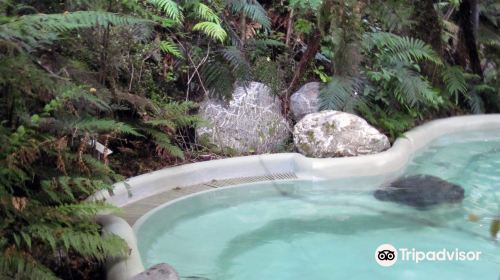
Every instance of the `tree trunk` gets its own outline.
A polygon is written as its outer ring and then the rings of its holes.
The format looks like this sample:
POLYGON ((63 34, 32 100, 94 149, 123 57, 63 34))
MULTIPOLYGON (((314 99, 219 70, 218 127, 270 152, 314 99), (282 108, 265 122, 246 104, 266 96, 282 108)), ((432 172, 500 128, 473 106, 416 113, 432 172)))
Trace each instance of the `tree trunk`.
MULTIPOLYGON (((442 39, 442 28, 438 14, 434 6, 434 0, 416 0, 414 3, 414 11, 412 17, 416 24, 412 34, 415 37, 423 41, 432 47, 435 52, 442 57, 443 52, 442 39)), ((441 83, 441 77, 435 73, 437 73, 437 65, 430 63, 422 63, 422 73, 430 79, 434 85, 441 83)))
POLYGON ((294 10, 292 9, 290 9, 290 11, 287 22, 287 30, 286 35, 285 44, 288 48, 290 41, 293 30, 293 22, 294 10))
POLYGON ((413 36, 425 42, 431 46, 438 54, 442 55, 442 41, 441 37, 442 33, 442 27, 439 20, 439 16, 436 10, 435 11, 433 0, 418 0, 414 2, 414 9, 413 18, 416 22, 415 28, 413 32, 413 36))
POLYGON ((460 5, 458 12, 459 27, 460 27, 458 48, 457 57, 457 61, 465 68, 468 62, 464 59, 464 55, 468 57, 471 70, 482 78, 483 76, 483 71, 481 65, 478 51, 476 35, 478 26, 478 14, 479 12, 477 0, 463 0, 460 5), (462 54, 460 51, 462 49, 462 54))

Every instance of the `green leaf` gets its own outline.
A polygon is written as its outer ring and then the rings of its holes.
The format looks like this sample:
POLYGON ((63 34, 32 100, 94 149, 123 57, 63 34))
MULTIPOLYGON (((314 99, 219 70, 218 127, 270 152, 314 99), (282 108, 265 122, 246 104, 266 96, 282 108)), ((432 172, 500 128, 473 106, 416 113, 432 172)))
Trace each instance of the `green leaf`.
POLYGON ((226 39, 227 35, 226 31, 225 31, 219 23, 210 22, 204 21, 206 22, 200 22, 193 26, 193 30, 198 31, 200 31, 207 35, 208 37, 214 40, 222 42, 226 39))

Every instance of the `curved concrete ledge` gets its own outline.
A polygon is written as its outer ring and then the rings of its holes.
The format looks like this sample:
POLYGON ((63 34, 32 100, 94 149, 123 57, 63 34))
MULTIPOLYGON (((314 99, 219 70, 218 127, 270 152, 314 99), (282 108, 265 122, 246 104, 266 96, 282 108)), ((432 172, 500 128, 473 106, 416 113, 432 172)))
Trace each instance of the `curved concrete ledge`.
MULTIPOLYGON (((378 154, 355 157, 318 159, 305 157, 296 153, 270 154, 224 159, 190 164, 164 169, 132 178, 114 185, 112 196, 106 191, 100 191, 88 199, 99 200, 103 199, 116 206, 122 207, 140 200, 177 187, 199 184, 213 180, 221 180, 240 177, 260 176, 277 173, 294 173, 299 179, 316 180, 335 179, 340 178, 385 175, 390 177, 399 175, 404 169, 415 153, 437 138, 451 133, 481 130, 500 130, 500 114, 463 116, 432 121, 408 132, 397 140, 390 149, 378 154)), ((127 279, 140 272, 144 269, 139 255, 137 251, 137 245, 134 234, 130 226, 126 227, 123 220, 119 222, 108 217, 111 227, 104 220, 105 230, 126 237, 133 252, 128 259, 115 262, 108 274, 108 279, 127 279)))
POLYGON ((115 234, 125 240, 129 247, 130 255, 126 257, 108 260, 106 265, 107 275, 107 279, 129 279, 145 270, 140 257, 135 234, 129 224, 124 220, 118 217, 111 215, 103 215, 97 217, 97 222, 103 226, 103 234, 115 234))

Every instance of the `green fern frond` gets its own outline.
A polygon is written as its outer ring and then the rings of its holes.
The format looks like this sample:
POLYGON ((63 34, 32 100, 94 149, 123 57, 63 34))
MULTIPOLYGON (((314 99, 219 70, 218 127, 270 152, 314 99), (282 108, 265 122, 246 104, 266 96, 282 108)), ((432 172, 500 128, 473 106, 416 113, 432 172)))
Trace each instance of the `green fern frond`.
POLYGON ((168 119, 150 119, 152 120, 145 121, 145 123, 155 127, 160 126, 165 126, 173 130, 177 129, 176 128, 176 124, 172 120, 168 119))
POLYGON ((49 244, 54 252, 61 247, 67 250, 73 250, 84 256, 92 257, 103 262, 106 258, 106 256, 115 257, 125 256, 128 252, 127 247, 124 240, 115 235, 109 234, 102 236, 98 233, 98 225, 94 224, 84 223, 76 227, 64 227, 56 226, 44 223, 30 225, 27 229, 33 239, 39 240, 49 244))
POLYGON ((227 2, 229 6, 234 13, 241 13, 256 22, 262 25, 266 29, 270 29, 271 25, 271 22, 265 10, 258 1, 254 0, 228 0, 227 2))
POLYGON ((200 2, 199 1, 196 5, 195 12, 196 10, 196 15, 200 18, 206 21, 213 22, 219 24, 220 24, 221 21, 218 15, 208 6, 200 2))
POLYGON ((167 103, 162 106, 163 108, 165 117, 175 123, 176 127, 195 126, 204 121, 197 115, 192 115, 188 113, 199 106, 192 101, 188 101, 178 102, 172 101, 167 103))
POLYGON ((57 280, 58 278, 54 275, 52 271, 40 263, 35 260, 32 256, 25 252, 15 250, 11 250, 7 252, 0 252, 0 279, 28 279, 51 280, 57 280))
POLYGON ((182 53, 177 45, 173 42, 169 40, 165 40, 160 42, 160 49, 164 52, 178 58, 183 58, 183 57, 182 53))
POLYGON ((222 54, 224 58, 229 64, 233 73, 236 77, 237 81, 244 82, 251 80, 252 73, 250 64, 245 57, 243 52, 237 48, 233 46, 226 48, 222 50, 222 54))
POLYGON ((148 23, 147 20, 126 16, 122 16, 117 14, 97 11, 80 11, 76 12, 59 14, 44 14, 28 15, 16 18, 12 21, 0 25, 0 39, 11 41, 18 42, 26 49, 31 50, 45 44, 49 44, 58 39, 58 34, 67 31, 93 27, 97 26, 118 25, 125 25, 141 23, 148 23))
POLYGON ((76 204, 63 204, 56 207, 57 211, 63 214, 72 216, 76 218, 92 218, 96 215, 100 213, 119 212, 121 208, 118 208, 110 204, 99 202, 83 202, 76 204))
POLYGON ((207 35, 208 37, 216 41, 224 42, 227 36, 227 33, 219 23, 204 21, 206 22, 200 22, 193 26, 193 30, 198 31, 200 31, 207 35))
POLYGON ((463 70, 458 66, 451 66, 446 68, 443 72, 443 79, 445 83, 446 88, 449 93, 454 95, 466 93, 467 91, 467 84, 463 70))
POLYGON ((429 82, 420 75, 412 71, 405 67, 396 67, 393 71, 393 75, 396 79, 396 83, 394 95, 401 104, 411 107, 421 104, 431 104, 435 106, 439 105, 442 101, 441 97, 432 88, 429 82))
POLYGON ((344 111, 353 112, 360 102, 362 102, 360 93, 358 93, 358 82, 355 78, 342 76, 333 76, 331 80, 320 92, 320 110, 339 110, 344 111))
POLYGON ((474 114, 479 114, 484 113, 484 103, 481 97, 477 94, 473 92, 469 93, 471 94, 466 95, 466 99, 469 106, 471 110, 474 114))
POLYGON ((182 22, 184 17, 182 11, 182 7, 178 5, 175 1, 171 0, 148 0, 148 2, 159 8, 171 19, 175 22, 178 23, 182 22))
POLYGON ((439 56, 431 47, 421 40, 409 37, 402 37, 391 33, 381 32, 376 32, 374 33, 368 33, 364 35, 363 42, 363 47, 365 48, 365 52, 370 53, 375 47, 380 51, 384 58, 394 63, 400 62, 413 63, 424 61, 429 61, 442 66, 442 62, 439 56))
POLYGON ((89 132, 115 132, 133 135, 136 136, 143 136, 135 130, 136 129, 127 124, 113 120, 109 119, 105 119, 85 118, 87 119, 82 119, 74 123, 73 127, 79 130, 89 132))
POLYGON ((152 129, 145 129, 146 132, 152 136, 157 147, 165 151, 169 154, 173 156, 184 160, 184 154, 182 150, 171 142, 171 140, 168 136, 168 135, 162 132, 152 129))
POLYGON ((203 65, 200 72, 204 83, 209 89, 209 94, 213 97, 220 99, 229 100, 231 96, 233 90, 233 86, 236 80, 228 65, 217 60, 213 60, 203 65))

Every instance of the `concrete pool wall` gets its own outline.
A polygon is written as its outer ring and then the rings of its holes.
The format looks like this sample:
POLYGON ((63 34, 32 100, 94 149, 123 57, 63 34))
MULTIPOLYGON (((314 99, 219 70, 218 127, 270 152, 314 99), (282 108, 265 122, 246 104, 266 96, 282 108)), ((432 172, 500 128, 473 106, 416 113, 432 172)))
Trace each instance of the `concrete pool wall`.
MULTIPOLYGON (((391 148, 381 153, 363 156, 339 158, 309 158, 296 153, 268 154, 224 159, 183 165, 164 169, 128 179, 113 186, 113 196, 106 190, 95 193, 90 199, 95 200, 104 200, 120 208, 180 187, 213 182, 235 178, 248 178, 260 176, 265 179, 272 180, 274 174, 293 174, 297 179, 310 180, 327 180, 350 177, 387 176, 388 178, 396 176, 402 172, 415 153, 419 151, 436 138, 452 133, 479 130, 500 130, 500 114, 487 115, 464 116, 435 120, 415 128, 397 139, 391 148)), ((131 250, 131 254, 126 258, 111 261, 108 265, 108 279, 128 279, 144 270, 137 247, 136 237, 130 225, 123 219, 113 216, 102 216, 97 219, 103 226, 105 232, 117 234, 126 240, 131 250)))

